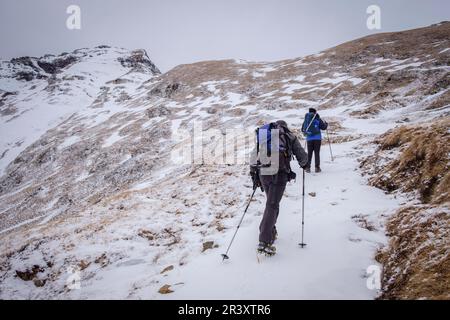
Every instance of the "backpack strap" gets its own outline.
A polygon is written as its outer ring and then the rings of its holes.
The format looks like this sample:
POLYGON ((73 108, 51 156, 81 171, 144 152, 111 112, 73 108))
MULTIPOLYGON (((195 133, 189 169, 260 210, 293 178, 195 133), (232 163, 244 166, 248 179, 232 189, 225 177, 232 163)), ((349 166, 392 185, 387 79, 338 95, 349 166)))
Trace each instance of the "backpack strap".
POLYGON ((279 138, 280 140, 283 139, 285 149, 286 149, 283 153, 285 157, 290 158, 292 154, 292 149, 289 137, 288 136, 286 131, 290 132, 289 129, 275 123, 274 126, 274 128, 279 130, 279 138))
MULTIPOLYGON (((287 135, 286 131, 287 129, 281 126, 276 123, 269 123, 268 126, 267 131, 267 136, 269 135, 271 130, 274 129, 278 129, 279 131, 279 140, 283 139, 285 149, 284 154, 287 158, 288 157, 292 156, 292 147, 288 136, 287 135)), ((258 155, 260 151, 260 140, 259 142, 260 137, 259 132, 262 127, 255 130, 256 134, 256 150, 258 155)), ((268 147, 267 153, 268 151, 268 156, 271 156, 271 151, 268 147)), ((268 143, 268 138, 266 142, 268 143)))
POLYGON ((310 122, 308 126, 305 131, 305 133, 307 133, 310 127, 314 121, 317 115, 317 113, 315 113, 314 116, 310 122))

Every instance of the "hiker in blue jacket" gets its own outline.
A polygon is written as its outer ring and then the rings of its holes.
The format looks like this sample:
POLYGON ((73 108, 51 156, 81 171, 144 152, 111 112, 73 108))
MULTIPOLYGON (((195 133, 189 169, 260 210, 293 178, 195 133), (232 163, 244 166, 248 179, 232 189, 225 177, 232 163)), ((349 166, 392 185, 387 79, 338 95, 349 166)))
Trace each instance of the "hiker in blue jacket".
POLYGON ((320 163, 320 152, 322 136, 321 134, 321 130, 326 130, 328 126, 327 122, 322 120, 317 112, 314 108, 310 108, 308 113, 306 115, 302 127, 302 133, 306 136, 307 144, 308 162, 305 171, 309 173, 311 172, 311 165, 313 153, 315 158, 315 172, 321 172, 320 163))

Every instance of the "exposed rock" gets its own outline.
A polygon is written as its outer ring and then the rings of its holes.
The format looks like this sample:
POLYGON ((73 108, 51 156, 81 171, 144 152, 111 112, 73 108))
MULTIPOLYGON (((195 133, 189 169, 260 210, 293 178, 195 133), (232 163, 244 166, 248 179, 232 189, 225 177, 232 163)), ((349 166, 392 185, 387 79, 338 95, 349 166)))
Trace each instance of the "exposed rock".
POLYGON ((99 264, 100 264, 102 268, 103 267, 107 266, 110 262, 106 254, 107 253, 103 253, 101 256, 97 257, 94 261, 94 263, 99 264))
POLYGON ((22 80, 29 81, 33 80, 35 76, 35 74, 31 72, 21 71, 17 73, 16 72, 16 77, 18 80, 22 80))
MULTIPOLYGON (((78 264, 78 266, 80 269, 82 271, 88 267, 90 267, 88 266, 92 263, 89 262, 84 261, 86 260, 81 260, 78 264)), ((98 263, 97 261, 96 263, 98 263)))
POLYGON ((46 281, 45 279, 34 279, 33 282, 36 287, 43 287, 45 285, 46 281))
POLYGON ((16 270, 16 275, 21 279, 25 281, 30 281, 34 279, 38 273, 43 272, 45 270, 38 265, 34 265, 31 269, 27 269, 24 271, 22 271, 16 270))
POLYGON ((171 286, 167 284, 163 286, 157 291, 161 294, 169 294, 174 292, 175 291, 171 290, 171 286))
POLYGON ((23 57, 15 58, 11 59, 11 63, 14 64, 19 64, 25 66, 26 66, 37 72, 39 71, 37 67, 34 64, 32 60, 36 58, 32 58, 30 57, 27 56, 23 57))
POLYGON ((165 116, 170 114, 170 110, 166 107, 164 106, 159 105, 161 106, 155 106, 150 108, 146 110, 146 115, 151 119, 157 117, 165 116))
POLYGON ((140 230, 138 234, 139 236, 147 239, 150 240, 150 241, 155 239, 155 237, 154 233, 148 230, 140 230))
POLYGON ((147 67, 154 74, 158 74, 162 73, 159 70, 148 57, 148 56, 145 50, 136 50, 132 52, 131 56, 124 58, 119 58, 119 62, 125 67, 129 67, 133 68, 140 69, 143 67, 147 67))
POLYGON ((2 91, 2 96, 0 97, 5 98, 8 96, 13 95, 17 95, 17 92, 13 92, 5 91, 0 90, 1 93, 2 91))
POLYGON ((161 274, 163 274, 174 269, 174 267, 175 266, 171 265, 166 267, 161 271, 161 274))
POLYGON ((212 249, 214 246, 214 241, 207 241, 203 243, 203 247, 202 252, 206 251, 207 250, 212 249))
POLYGON ((177 92, 180 88, 181 87, 180 83, 174 83, 163 83, 158 85, 149 92, 150 97, 151 96, 158 96, 164 98, 171 98, 173 94, 177 92))
POLYGON ((54 60, 52 64, 53 64, 54 68, 58 71, 61 69, 65 68, 77 62, 77 58, 73 56, 66 56, 63 58, 59 58, 54 60))
POLYGON ((38 61, 37 64, 46 72, 52 74, 56 73, 58 69, 57 68, 54 64, 48 62, 42 61, 38 61))

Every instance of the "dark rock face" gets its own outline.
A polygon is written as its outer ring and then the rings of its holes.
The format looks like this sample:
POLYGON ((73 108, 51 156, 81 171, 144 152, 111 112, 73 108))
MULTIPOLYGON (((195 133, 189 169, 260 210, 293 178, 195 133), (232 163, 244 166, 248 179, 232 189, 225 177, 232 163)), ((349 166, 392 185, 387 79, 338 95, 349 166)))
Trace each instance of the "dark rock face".
MULTIPOLYGON (((18 80, 23 81, 31 81, 35 79, 48 79, 59 73, 64 69, 78 62, 84 57, 93 57, 93 53, 99 55, 106 53, 102 51, 111 47, 104 45, 94 48, 97 49, 104 49, 99 52, 94 51, 92 52, 86 49, 80 49, 76 50, 71 53, 64 53, 58 56, 50 55, 46 55, 40 58, 25 56, 11 59, 9 63, 14 67, 14 72, 12 76, 18 80)), ((145 51, 145 50, 133 50, 128 57, 121 57, 117 59, 123 67, 131 68, 135 71, 149 72, 155 75, 161 74, 160 70, 152 62, 145 51)))
POLYGON ((169 84, 165 89, 165 95, 169 97, 180 88, 180 84, 178 83, 171 83, 173 84, 169 84))
POLYGON ((74 63, 78 61, 76 57, 69 55, 62 56, 64 57, 54 59, 53 61, 48 60, 44 61, 46 57, 40 58, 23 57, 11 59, 11 63, 15 65, 19 65, 24 67, 23 70, 16 72, 15 77, 19 80, 30 81, 34 79, 46 79, 49 77, 45 73, 53 75, 57 73, 61 70, 74 63))
POLYGON ((118 59, 122 66, 127 67, 139 69, 141 69, 144 67, 148 68, 154 74, 161 74, 160 70, 158 69, 148 57, 147 53, 143 50, 136 50, 132 52, 131 56, 124 58, 120 58, 118 59))
POLYGON ((18 277, 24 281, 30 281, 34 279, 39 272, 44 272, 44 269, 42 268, 38 265, 34 265, 31 269, 27 269, 24 271, 22 271, 16 270, 16 273, 17 277, 18 277))
POLYGON ((30 72, 21 71, 17 73, 16 76, 17 79, 20 80, 30 81, 34 79, 35 75, 34 73, 30 72))
POLYGON ((13 92, 5 91, 4 93, 3 91, 2 98, 6 98, 8 96, 13 95, 17 95, 17 92, 13 92))
POLYGON ((62 69, 76 62, 77 62, 77 58, 76 58, 72 56, 67 56, 67 57, 56 59, 52 62, 38 61, 37 63, 41 69, 42 68, 46 73, 54 74, 58 72, 62 69))
POLYGON ((164 98, 168 98, 172 97, 174 93, 175 93, 181 88, 181 84, 176 82, 174 83, 163 83, 159 85, 151 90, 150 90, 149 94, 152 95, 158 96, 164 98))
POLYGON ((62 69, 76 62, 77 62, 77 58, 72 56, 69 56, 65 58, 56 59, 53 63, 54 66, 58 69, 62 69))
POLYGON ((55 65, 51 63, 41 61, 37 61, 38 65, 46 72, 52 74, 56 73, 57 71, 57 69, 55 65))
POLYGON ((39 71, 37 67, 35 66, 31 57, 25 56, 27 57, 23 57, 15 58, 11 59, 11 63, 14 64, 18 64, 29 67, 36 71, 39 71))

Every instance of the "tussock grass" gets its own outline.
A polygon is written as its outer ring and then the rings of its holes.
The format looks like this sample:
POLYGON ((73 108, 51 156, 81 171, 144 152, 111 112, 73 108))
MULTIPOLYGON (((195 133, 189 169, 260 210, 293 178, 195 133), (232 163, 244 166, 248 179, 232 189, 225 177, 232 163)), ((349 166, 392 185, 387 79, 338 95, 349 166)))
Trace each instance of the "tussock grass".
POLYGON ((398 127, 380 136, 376 141, 378 148, 375 154, 362 161, 361 168, 373 175, 368 181, 373 185, 389 192, 395 191, 414 193, 421 203, 400 208, 388 221, 386 227, 387 234, 390 238, 389 244, 377 254, 377 260, 383 264, 382 291, 380 299, 450 299, 450 184, 449 158, 450 154, 449 131, 450 119, 444 118, 431 123, 398 127))
POLYGON ((387 233, 390 238, 389 245, 376 256, 377 260, 384 265, 382 280, 383 292, 379 299, 450 299, 450 241, 449 237, 450 223, 450 212, 448 207, 442 207, 418 205, 401 208, 389 220, 387 224, 387 233))
POLYGON ((429 203, 440 204, 450 201, 450 173, 449 166, 450 144, 450 134, 448 130, 450 126, 450 119, 447 118, 433 123, 429 125, 413 126, 403 126, 389 131, 376 140, 379 145, 379 151, 398 149, 399 156, 382 166, 376 175, 369 180, 371 184, 387 191, 399 190, 405 192, 418 191, 419 199, 424 203, 429 203))

